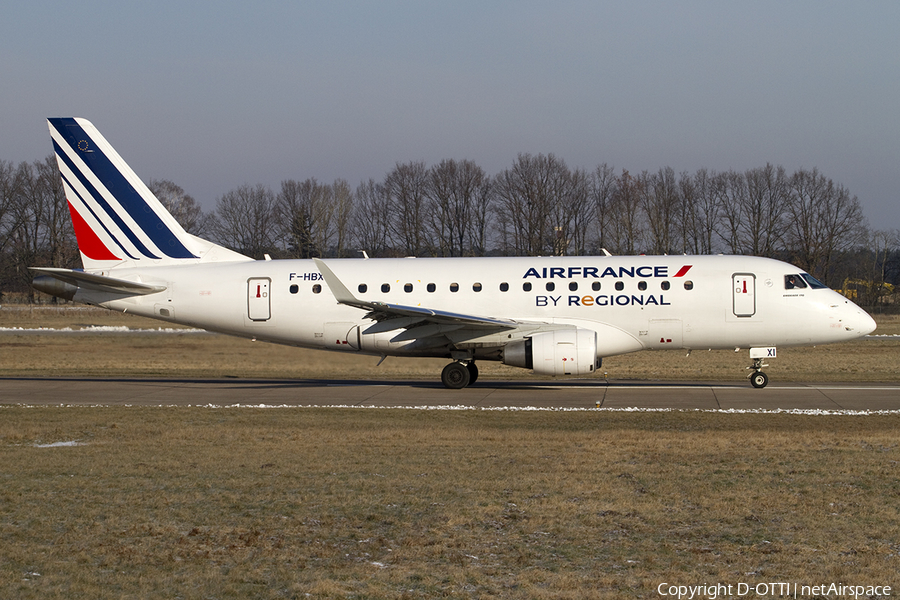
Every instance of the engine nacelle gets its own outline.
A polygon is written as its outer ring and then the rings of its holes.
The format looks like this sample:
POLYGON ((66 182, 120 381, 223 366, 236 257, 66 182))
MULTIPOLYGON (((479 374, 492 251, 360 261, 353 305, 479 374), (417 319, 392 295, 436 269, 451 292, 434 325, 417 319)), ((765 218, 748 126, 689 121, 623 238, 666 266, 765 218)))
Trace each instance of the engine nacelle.
POLYGON ((597 350, 597 332, 585 329, 565 329, 533 334, 528 338, 507 344, 504 350, 502 362, 508 365, 531 369, 535 374, 546 375, 567 375, 590 374, 598 367, 597 350))

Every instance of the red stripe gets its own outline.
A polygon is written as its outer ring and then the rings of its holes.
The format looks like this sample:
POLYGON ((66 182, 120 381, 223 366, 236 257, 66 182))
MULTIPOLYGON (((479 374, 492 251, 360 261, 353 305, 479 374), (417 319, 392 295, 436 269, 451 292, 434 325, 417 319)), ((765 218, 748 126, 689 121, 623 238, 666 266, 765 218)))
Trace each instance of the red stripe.
POLYGON ((676 277, 682 277, 687 274, 687 272, 691 269, 692 265, 685 265, 673 276, 676 277))
POLYGON ((92 260, 121 260, 112 253, 99 238, 81 216, 69 202, 68 204, 80 252, 92 260))

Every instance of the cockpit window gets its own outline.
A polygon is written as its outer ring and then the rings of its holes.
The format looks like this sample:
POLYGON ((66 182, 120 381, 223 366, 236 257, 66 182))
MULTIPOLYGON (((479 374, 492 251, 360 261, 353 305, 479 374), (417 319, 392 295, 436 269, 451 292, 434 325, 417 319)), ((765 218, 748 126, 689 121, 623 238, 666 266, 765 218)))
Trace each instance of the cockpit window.
POLYGON ((791 274, 789 275, 785 275, 785 290, 807 288, 807 284, 799 274, 791 274))
POLYGON ((801 273, 803 279, 809 284, 810 288, 815 289, 823 289, 827 288, 827 286, 812 276, 806 273, 801 273))

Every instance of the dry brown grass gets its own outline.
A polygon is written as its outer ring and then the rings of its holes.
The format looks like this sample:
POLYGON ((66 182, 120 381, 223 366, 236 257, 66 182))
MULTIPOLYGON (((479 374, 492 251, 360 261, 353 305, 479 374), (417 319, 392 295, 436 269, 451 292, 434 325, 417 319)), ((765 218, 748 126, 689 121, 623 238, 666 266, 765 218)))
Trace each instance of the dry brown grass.
MULTIPOLYGON (((52 335, 0 333, 0 376, 134 376, 361 379, 414 378, 436 379, 446 361, 442 359, 408 359, 390 358, 377 368, 378 357, 298 349, 218 335, 178 334, 132 335, 52 335)), ((780 348, 778 358, 771 361, 766 371, 777 381, 899 381, 900 371, 896 367, 900 352, 900 338, 879 340, 867 340, 810 348, 780 348)), ((744 380, 748 363, 747 352, 697 350, 688 357, 681 351, 645 352, 605 359, 596 377, 616 379, 744 380)), ((156 329, 170 325, 157 321, 88 307, 59 309, 4 307, 0 312, 0 327, 83 327, 98 325, 156 329)), ((523 370, 486 362, 478 363, 484 378, 530 378, 523 370)), ((878 317, 879 333, 900 335, 900 318, 893 316, 878 317)))
POLYGON ((653 598, 660 582, 695 584, 781 581, 897 585, 900 550, 898 417, 818 417, 783 415, 723 415, 691 412, 662 414, 439 412, 345 409, 2 408, 0 415, 0 598, 492 598, 653 598), (63 441, 80 441, 76 447, 34 447, 63 441))

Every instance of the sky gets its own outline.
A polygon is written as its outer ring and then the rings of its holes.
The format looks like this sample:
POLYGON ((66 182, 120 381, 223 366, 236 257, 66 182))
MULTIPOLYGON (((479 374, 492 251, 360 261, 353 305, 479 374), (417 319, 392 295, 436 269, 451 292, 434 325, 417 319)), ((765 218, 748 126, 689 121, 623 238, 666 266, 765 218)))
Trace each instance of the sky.
POLYGON ((815 168, 858 197, 872 229, 900 229, 900 2, 753 1, 609 2, 376 1, 270 2, 192 1, 118 2, 31 0, 4 6, 0 30, 0 160, 19 162, 45 158, 52 150, 45 118, 72 116, 90 119, 143 180, 170 179, 212 211, 219 196, 240 185, 262 183, 276 190, 283 179, 380 180, 397 162, 424 161, 430 166, 448 158, 473 160, 492 175, 511 167, 519 153, 553 153, 573 168, 592 169, 602 163, 631 171, 749 170, 771 163, 790 171, 815 168))

